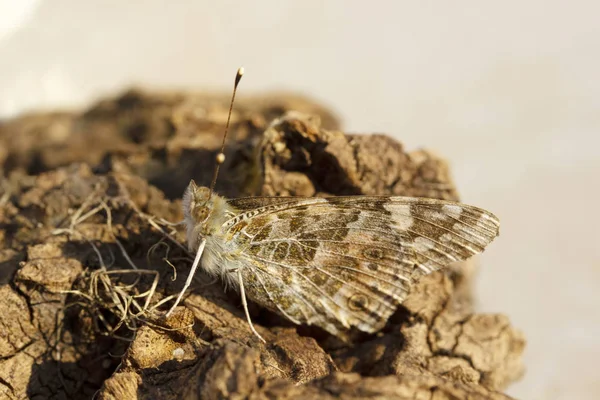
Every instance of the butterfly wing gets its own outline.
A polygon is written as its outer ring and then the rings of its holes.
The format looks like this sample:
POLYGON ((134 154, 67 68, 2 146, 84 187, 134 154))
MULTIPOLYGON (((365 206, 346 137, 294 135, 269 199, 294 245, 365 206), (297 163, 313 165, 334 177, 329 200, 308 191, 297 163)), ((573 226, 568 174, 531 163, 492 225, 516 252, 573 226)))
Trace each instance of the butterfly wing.
POLYGON ((335 335, 343 337, 343 331, 353 326, 365 332, 374 332, 380 329, 409 292, 411 286, 419 276, 441 268, 452 262, 466 259, 482 251, 498 234, 499 223, 494 215, 482 209, 458 203, 424 198, 352 196, 325 198, 259 198, 230 201, 231 205, 240 207, 242 213, 227 227, 245 242, 241 256, 248 267, 243 270, 246 293, 252 300, 283 315, 296 323, 315 324, 335 335))

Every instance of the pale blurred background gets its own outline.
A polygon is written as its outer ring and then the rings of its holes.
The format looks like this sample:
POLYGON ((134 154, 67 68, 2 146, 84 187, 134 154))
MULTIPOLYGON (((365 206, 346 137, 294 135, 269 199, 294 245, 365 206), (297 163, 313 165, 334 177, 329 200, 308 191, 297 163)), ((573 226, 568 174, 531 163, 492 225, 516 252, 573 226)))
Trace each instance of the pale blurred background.
POLYGON ((600 195, 600 3, 592 1, 419 2, 330 0, 326 1, 156 1, 0 0, 0 116, 7 117, 37 108, 78 107, 134 83, 158 87, 221 88, 229 91, 236 67, 243 65, 247 72, 240 91, 247 93, 279 88, 303 92, 333 108, 343 120, 346 131, 389 133, 412 149, 423 146, 437 150, 450 161, 464 201, 493 210, 502 220, 502 236, 485 252, 476 289, 480 311, 506 313, 528 339, 525 360, 527 371, 523 380, 509 388, 508 394, 525 399, 600 399, 600 247, 598 199, 600 195))

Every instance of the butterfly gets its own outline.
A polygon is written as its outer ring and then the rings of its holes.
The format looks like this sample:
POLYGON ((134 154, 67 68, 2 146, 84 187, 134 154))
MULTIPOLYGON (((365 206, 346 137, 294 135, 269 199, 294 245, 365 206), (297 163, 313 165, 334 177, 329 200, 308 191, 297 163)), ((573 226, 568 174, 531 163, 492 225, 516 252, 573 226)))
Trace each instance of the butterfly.
MULTIPOLYGON (((254 197, 226 199, 213 192, 219 167, 224 161, 224 137, 211 187, 198 186, 192 179, 183 196, 183 208, 188 248, 196 255, 187 281, 167 315, 171 314, 191 283, 192 277, 199 266, 208 274, 220 277, 225 283, 239 290, 250 329, 264 342, 252 324, 247 307, 247 298, 297 324, 315 325, 343 339, 352 327, 369 334, 380 330, 410 292, 410 288, 422 276, 445 267, 449 263, 466 259, 482 251, 499 233, 499 220, 486 210, 460 203, 435 199, 393 196, 296 197, 254 197)), ((243 68, 237 73, 230 111, 243 68)))

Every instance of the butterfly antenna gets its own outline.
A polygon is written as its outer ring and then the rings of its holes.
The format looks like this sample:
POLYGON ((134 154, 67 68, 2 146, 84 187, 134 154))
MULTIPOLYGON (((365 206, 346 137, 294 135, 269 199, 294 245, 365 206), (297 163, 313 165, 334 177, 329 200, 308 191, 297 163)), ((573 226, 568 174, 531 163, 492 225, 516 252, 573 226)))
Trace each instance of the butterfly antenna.
POLYGON ((220 165, 224 163, 225 159, 224 150, 230 122, 233 106, 238 85, 244 73, 244 68, 240 67, 236 74, 232 97, 231 100, 228 116, 224 134, 222 144, 220 151, 216 156, 216 162, 214 174, 210 189, 209 199, 211 198, 215 187, 219 171, 220 165))

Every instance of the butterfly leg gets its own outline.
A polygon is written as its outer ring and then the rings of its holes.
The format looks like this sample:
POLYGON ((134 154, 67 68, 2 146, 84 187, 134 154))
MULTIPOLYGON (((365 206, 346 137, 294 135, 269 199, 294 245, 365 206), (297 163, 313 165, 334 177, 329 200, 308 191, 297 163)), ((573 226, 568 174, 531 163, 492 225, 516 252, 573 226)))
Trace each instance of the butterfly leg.
POLYGON ((237 272, 240 289, 240 293, 242 301, 242 303, 248 323, 252 332, 264 343, 267 341, 257 332, 252 323, 249 312, 245 292, 241 271, 241 269, 238 269, 237 272))
POLYGON ((179 294, 176 300, 170 309, 165 316, 169 317, 181 300, 185 292, 191 284, 192 280, 199 265, 202 254, 206 243, 206 239, 202 238, 197 251, 194 261, 190 270, 190 272, 183 288, 179 294))

